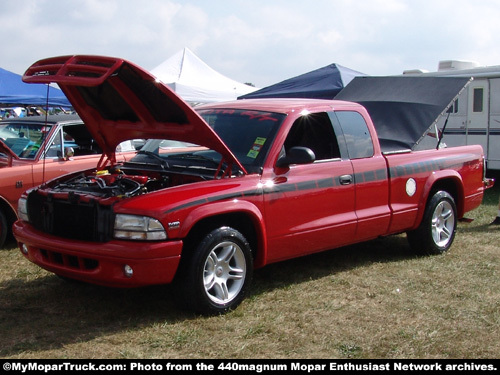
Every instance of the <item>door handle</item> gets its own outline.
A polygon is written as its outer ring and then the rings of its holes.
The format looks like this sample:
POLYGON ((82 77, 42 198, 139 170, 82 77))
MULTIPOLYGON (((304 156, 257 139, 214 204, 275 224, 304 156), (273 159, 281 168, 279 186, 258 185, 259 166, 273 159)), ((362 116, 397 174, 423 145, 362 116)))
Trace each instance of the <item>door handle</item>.
POLYGON ((342 185, 348 185, 353 183, 353 176, 351 175, 343 175, 339 177, 340 183, 342 185))

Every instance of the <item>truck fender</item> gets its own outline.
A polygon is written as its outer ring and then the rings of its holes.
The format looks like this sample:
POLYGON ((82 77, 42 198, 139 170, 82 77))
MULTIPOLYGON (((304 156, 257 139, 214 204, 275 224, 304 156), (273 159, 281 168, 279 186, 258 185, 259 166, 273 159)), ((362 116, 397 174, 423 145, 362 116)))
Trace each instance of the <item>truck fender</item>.
POLYGON ((17 209, 13 206, 11 204, 5 197, 1 196, 0 197, 0 209, 4 211, 5 214, 13 213, 17 220, 17 209))
MULTIPOLYGON (((191 211, 184 220, 178 234, 180 238, 186 238, 197 224, 208 219, 214 219, 234 214, 242 214, 249 218, 252 223, 256 238, 256 244, 257 248, 252 250, 257 251, 253 266, 258 267, 265 265, 267 257, 267 252, 266 229, 264 225, 264 219, 261 211, 253 204, 247 201, 239 200, 232 201, 216 202, 198 207, 191 211)), ((229 227, 232 224, 228 222, 229 227)))
POLYGON ((436 191, 441 190, 447 191, 454 199, 457 209, 457 213, 459 218, 463 216, 463 202, 464 198, 463 181, 461 176, 456 170, 444 170, 433 172, 426 181, 423 190, 418 207, 418 212, 414 228, 413 229, 417 228, 421 222, 428 202, 431 197, 436 191))

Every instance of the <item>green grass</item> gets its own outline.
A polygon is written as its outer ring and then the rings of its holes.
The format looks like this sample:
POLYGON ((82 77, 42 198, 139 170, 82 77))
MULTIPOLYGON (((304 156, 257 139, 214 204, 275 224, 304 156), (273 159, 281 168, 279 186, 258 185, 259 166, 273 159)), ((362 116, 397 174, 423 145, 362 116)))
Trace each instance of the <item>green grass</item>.
POLYGON ((498 358, 500 354, 500 249, 500 228, 489 226, 497 211, 500 185, 487 192, 482 206, 468 215, 475 220, 470 224, 460 223, 454 245, 447 255, 420 257, 411 253, 403 234, 272 265, 256 271, 252 293, 238 309, 222 316, 202 317, 179 310, 174 304, 169 286, 127 290, 104 288, 90 285, 66 282, 26 261, 14 246, 0 252, 0 357, 5 358, 498 358))

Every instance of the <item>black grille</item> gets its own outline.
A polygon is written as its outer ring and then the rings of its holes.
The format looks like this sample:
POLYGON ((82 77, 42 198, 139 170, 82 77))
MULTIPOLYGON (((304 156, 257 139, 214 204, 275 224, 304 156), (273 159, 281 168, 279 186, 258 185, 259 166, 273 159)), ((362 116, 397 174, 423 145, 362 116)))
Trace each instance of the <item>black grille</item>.
POLYGON ((78 269, 84 271, 91 271, 95 269, 99 266, 99 261, 92 259, 79 257, 46 250, 44 249, 40 249, 40 253, 45 261, 45 262, 53 264, 65 266, 69 268, 78 269))
POLYGON ((34 191, 29 194, 27 203, 30 222, 35 228, 46 233, 65 238, 88 241, 99 242, 104 242, 109 241, 112 237, 114 215, 111 206, 100 205, 97 201, 83 202, 75 195, 71 196, 71 199, 65 200, 54 199, 52 195, 45 196, 34 191))

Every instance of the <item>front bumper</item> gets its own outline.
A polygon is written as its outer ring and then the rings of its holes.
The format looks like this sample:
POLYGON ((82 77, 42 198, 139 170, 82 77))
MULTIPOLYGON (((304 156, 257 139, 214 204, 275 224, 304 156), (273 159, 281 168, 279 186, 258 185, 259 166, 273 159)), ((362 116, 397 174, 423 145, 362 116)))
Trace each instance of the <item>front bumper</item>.
POLYGON ((95 284, 114 287, 137 287, 149 285, 168 284, 173 280, 179 264, 183 244, 181 240, 156 242, 122 241, 115 240, 104 243, 87 242, 65 239, 49 235, 36 230, 29 223, 19 220, 13 224, 13 233, 23 254, 28 260, 49 271, 61 276, 95 284))

